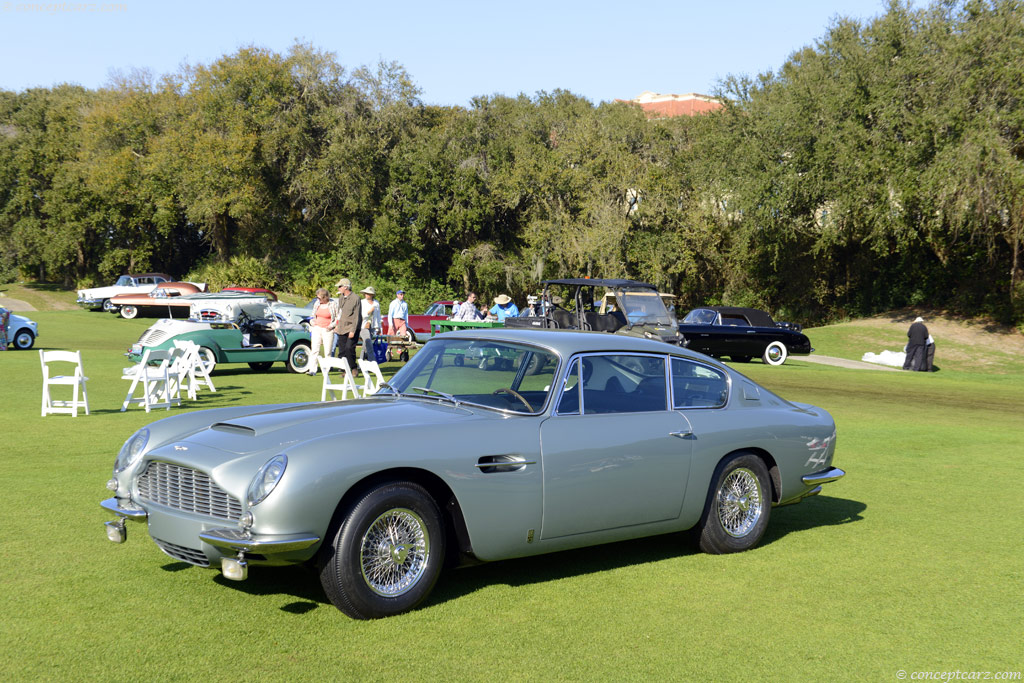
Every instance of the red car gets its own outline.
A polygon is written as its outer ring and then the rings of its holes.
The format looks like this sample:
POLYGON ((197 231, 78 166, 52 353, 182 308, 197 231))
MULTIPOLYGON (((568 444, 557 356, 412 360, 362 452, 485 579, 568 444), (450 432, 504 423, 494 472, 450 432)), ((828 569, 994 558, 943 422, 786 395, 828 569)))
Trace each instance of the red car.
MULTIPOLYGON (((410 314, 408 323, 416 338, 423 338, 424 340, 431 335, 431 320, 447 320, 451 315, 455 301, 437 301, 431 304, 423 315, 410 314)), ((383 334, 389 334, 389 324, 386 305, 382 303, 381 306, 383 334)))
POLYGON ((264 288, 237 286, 230 286, 222 289, 221 291, 228 292, 239 292, 250 293, 257 296, 262 296, 270 301, 277 301, 278 299, 277 295, 271 290, 264 288))

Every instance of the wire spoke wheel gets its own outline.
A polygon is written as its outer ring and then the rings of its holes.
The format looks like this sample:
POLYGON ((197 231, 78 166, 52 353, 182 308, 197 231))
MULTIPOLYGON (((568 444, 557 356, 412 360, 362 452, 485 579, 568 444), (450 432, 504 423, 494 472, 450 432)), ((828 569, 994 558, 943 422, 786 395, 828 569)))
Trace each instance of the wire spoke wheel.
POLYGON ((763 509, 763 496, 757 476, 750 469, 739 468, 730 472, 720 489, 718 496, 718 506, 719 520, 724 531, 732 537, 744 537, 756 526, 763 509))
POLYGON ((402 595, 416 585, 425 572, 430 552, 430 540, 426 525, 420 517, 410 510, 402 508, 396 508, 384 512, 372 523, 363 536, 360 548, 360 564, 363 577, 368 587, 379 595, 390 597, 402 595))

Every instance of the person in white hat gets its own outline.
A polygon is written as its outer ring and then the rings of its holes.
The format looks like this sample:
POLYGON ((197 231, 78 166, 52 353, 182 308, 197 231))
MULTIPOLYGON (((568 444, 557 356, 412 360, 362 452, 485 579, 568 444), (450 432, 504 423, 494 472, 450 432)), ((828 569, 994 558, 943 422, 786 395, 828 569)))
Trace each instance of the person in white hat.
POLYGON ((903 369, 917 371, 921 370, 923 362, 925 359, 925 348, 929 335, 927 327, 925 326, 923 318, 918 316, 911 325, 907 333, 908 341, 903 369))
POLYGON ((519 317, 519 311, 516 305, 508 295, 501 294, 494 298, 495 305, 491 308, 489 312, 496 317, 498 322, 504 322, 505 318, 510 317, 519 317))
POLYGON ((375 299, 375 287, 369 286, 359 292, 365 296, 361 302, 363 323, 360 332, 360 338, 362 346, 361 358, 368 360, 375 360, 372 345, 374 337, 380 334, 382 323, 380 304, 375 299))

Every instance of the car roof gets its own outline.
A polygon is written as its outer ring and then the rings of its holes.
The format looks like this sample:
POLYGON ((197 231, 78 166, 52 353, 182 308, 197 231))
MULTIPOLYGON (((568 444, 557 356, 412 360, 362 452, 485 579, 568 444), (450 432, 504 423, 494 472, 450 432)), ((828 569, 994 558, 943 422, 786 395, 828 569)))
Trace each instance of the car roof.
POLYGON ((151 272, 147 273, 125 274, 129 277, 135 278, 142 277, 162 277, 168 280, 174 279, 169 275, 165 273, 159 273, 151 272))
POLYGON ((618 287, 638 287, 650 289, 656 289, 653 285, 645 282, 623 279, 576 278, 570 278, 568 279, 557 279, 541 281, 545 285, 556 284, 574 286, 595 286, 618 287))
POLYGON ((715 306, 705 306, 700 308, 712 310, 717 312, 724 316, 738 316, 746 318, 752 326, 774 327, 775 323, 770 314, 762 310, 743 307, 715 306))
POLYGON ((546 330, 519 328, 483 328, 477 329, 456 330, 435 336, 447 339, 473 339, 527 343, 547 347, 564 356, 582 352, 596 352, 615 351, 665 354, 670 353, 705 361, 709 360, 706 356, 662 341, 617 334, 577 330, 546 330))

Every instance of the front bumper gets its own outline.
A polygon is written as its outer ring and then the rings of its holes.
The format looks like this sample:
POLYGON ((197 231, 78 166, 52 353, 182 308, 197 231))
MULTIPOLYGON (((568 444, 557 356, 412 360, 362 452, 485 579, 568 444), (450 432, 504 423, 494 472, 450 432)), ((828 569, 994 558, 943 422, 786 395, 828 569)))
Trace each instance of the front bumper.
POLYGON ((79 298, 75 301, 79 306, 88 310, 100 310, 104 308, 104 302, 107 301, 103 299, 85 298, 79 298))

